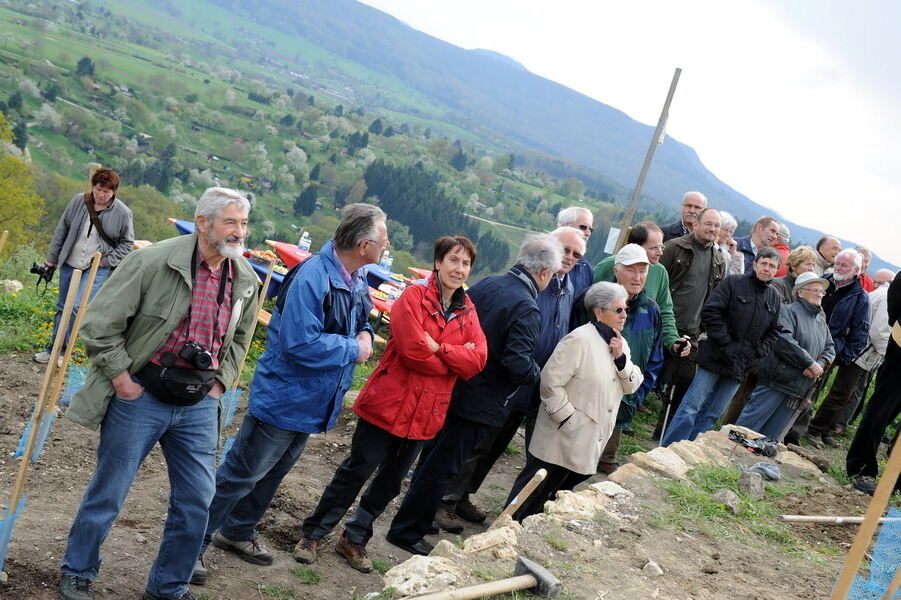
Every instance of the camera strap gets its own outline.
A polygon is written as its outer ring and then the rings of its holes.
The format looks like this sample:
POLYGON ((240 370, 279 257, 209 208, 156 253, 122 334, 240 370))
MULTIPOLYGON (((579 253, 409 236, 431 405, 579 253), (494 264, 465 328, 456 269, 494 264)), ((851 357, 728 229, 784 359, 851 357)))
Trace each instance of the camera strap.
MULTIPOLYGON (((225 299, 225 294, 230 265, 230 259, 226 258, 223 262, 220 272, 220 280, 219 287, 216 299, 217 301, 217 306, 213 329, 215 332, 215 328, 218 323, 221 307, 225 299)), ((192 288, 192 298, 189 304, 185 322, 188 329, 185 338, 190 338, 190 324, 192 316, 193 294, 196 289, 196 278, 198 266, 197 261, 197 257, 198 251, 195 245, 195 250, 192 255, 191 264, 192 288)))
MULTIPOLYGON (((82 196, 86 207, 91 225, 96 229, 100 237, 109 245, 113 247, 117 246, 118 240, 114 241, 107 235, 103 228, 98 214, 94 207, 94 202, 92 193, 88 193, 82 196)), ((90 235, 90 226, 87 234, 90 235)), ((115 197, 113 197, 113 202, 115 201, 115 197)))

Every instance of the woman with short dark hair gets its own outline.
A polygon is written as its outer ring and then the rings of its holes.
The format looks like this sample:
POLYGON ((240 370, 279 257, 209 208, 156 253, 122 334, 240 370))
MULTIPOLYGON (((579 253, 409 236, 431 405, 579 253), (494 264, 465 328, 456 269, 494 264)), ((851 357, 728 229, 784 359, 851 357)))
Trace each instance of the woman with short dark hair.
POLYGON ((443 425, 454 385, 458 378, 469 379, 482 370, 487 358, 487 344, 474 306, 463 287, 476 257, 476 248, 468 238, 444 236, 435 241, 434 270, 431 275, 408 286, 393 305, 391 313, 391 336, 384 354, 354 403, 353 409, 359 418, 348 457, 342 462, 314 511, 302 524, 302 538, 294 550, 294 559, 309 564, 317 559, 322 538, 339 523, 373 473, 374 477, 360 499, 358 510, 345 523, 344 531, 335 548, 354 569, 367 573, 372 567, 365 548, 373 532, 373 523, 400 491, 402 481, 426 440, 432 439, 443 425))

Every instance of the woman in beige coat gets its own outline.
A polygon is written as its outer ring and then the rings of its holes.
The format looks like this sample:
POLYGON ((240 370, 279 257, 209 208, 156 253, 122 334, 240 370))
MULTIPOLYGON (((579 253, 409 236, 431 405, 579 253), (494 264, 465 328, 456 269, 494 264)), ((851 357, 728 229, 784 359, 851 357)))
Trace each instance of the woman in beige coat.
POLYGON ((615 283, 601 282, 593 285, 585 294, 585 305, 593 320, 574 330, 560 341, 542 371, 540 388, 541 404, 524 469, 518 476, 508 499, 507 505, 540 468, 545 468, 549 473, 543 482, 514 514, 516 521, 542 511, 545 502, 553 498, 557 491, 571 489, 594 474, 602 452, 612 432, 622 397, 637 390, 643 380, 641 370, 630 361, 627 342, 620 334, 626 320, 627 290, 615 283))

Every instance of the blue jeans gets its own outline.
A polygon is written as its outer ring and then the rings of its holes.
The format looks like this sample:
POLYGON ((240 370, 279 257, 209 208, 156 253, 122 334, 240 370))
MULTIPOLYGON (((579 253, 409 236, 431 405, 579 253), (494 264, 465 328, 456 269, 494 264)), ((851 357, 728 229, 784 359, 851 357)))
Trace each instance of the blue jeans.
POLYGON ((210 506, 209 516, 201 552, 209 545, 213 533, 218 529, 228 540, 245 541, 255 538, 255 527, 270 504, 282 480, 300 458, 310 434, 281 429, 260 420, 247 413, 232 447, 216 472, 216 483, 215 496, 210 506))
POLYGON ((729 378, 699 367, 690 386, 686 392, 679 407, 667 429, 661 442, 661 446, 667 446, 675 442, 685 440, 694 440, 698 434, 710 430, 723 413, 740 385, 741 383, 729 378))
POLYGON ((67 548, 61 567, 61 574, 96 579, 101 563, 100 548, 121 509, 138 469, 154 445, 159 442, 166 460, 171 488, 168 511, 158 554, 149 574, 146 590, 162 598, 177 597, 186 591, 203 538, 207 520, 208 508, 214 492, 214 464, 218 433, 218 400, 210 395, 194 406, 183 407, 161 402, 146 391, 133 401, 113 397, 101 426, 96 471, 87 488, 69 534, 67 548))
MULTIPOLYGON (((59 269, 59 291, 54 320, 53 332, 49 344, 46 348, 47 353, 52 352, 52 347, 58 331, 60 323, 74 268, 66 264, 62 264, 59 269)), ((87 281, 89 270, 85 270, 79 284, 68 328, 61 349, 66 349, 68 340, 71 336, 71 329, 78 312, 82 294, 87 281)), ((109 267, 99 267, 88 300, 92 300, 110 272, 109 267)))
POLYGON ((755 388, 735 425, 749 428, 768 437, 778 438, 788 424, 795 411, 788 406, 789 396, 766 386, 761 385, 755 388))

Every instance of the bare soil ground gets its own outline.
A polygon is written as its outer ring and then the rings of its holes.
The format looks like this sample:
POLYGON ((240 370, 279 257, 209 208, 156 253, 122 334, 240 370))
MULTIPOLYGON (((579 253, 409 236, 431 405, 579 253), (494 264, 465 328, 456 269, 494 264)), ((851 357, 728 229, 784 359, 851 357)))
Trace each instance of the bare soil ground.
MULTIPOLYGON (((564 528, 522 541, 523 552, 551 569, 563 581, 570 598, 602 599, 661 598, 813 599, 827 597, 857 528, 815 525, 795 526, 791 531, 797 538, 799 553, 720 536, 700 528, 669 526, 658 515, 666 511, 665 492, 637 498, 636 520, 623 524, 601 520, 568 522, 564 528), (664 570, 664 576, 653 578, 641 574, 646 561, 655 560, 664 570)), ((256 567, 213 547, 207 554, 210 575, 207 586, 192 588, 198 598, 235 600, 346 599, 382 589, 380 573, 361 574, 349 568, 332 549, 333 536, 314 569, 321 581, 305 584, 294 571, 300 567, 289 554, 299 537, 298 524, 311 510, 349 448, 354 420, 345 416, 333 432, 312 438, 297 467, 289 474, 260 527, 263 543, 277 554, 273 567, 256 567)), ((34 464, 27 485, 28 502, 15 527, 5 568, 10 580, 0 587, 0 599, 57 599, 58 568, 71 522, 92 471, 98 434, 58 418, 39 462, 34 464)), ((149 566, 156 553, 168 501, 168 484, 164 459, 156 448, 141 469, 124 508, 102 550, 104 561, 94 594, 99 599, 140 598, 149 566)), ((33 408, 42 372, 27 356, 0 357, 0 496, 5 502, 20 461, 10 458, 33 408)), ((779 513, 861 515, 869 498, 832 483, 805 482, 812 486, 806 495, 790 494, 776 501, 779 513)), ((523 454, 504 455, 475 500, 495 515, 499 513, 509 486, 524 462, 523 454)), ((388 544, 383 536, 398 504, 396 500, 379 522, 368 551, 383 569, 400 563, 410 555, 388 544)), ((471 525, 462 536, 484 531, 482 525, 471 525)), ((484 578, 503 577, 507 573, 483 573, 484 578)), ((457 536, 442 533, 440 537, 455 540, 457 536)))

